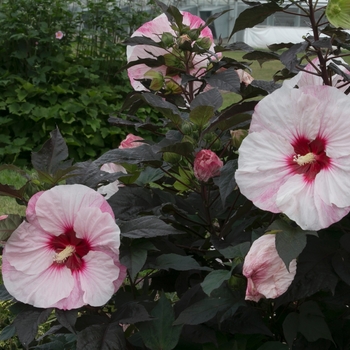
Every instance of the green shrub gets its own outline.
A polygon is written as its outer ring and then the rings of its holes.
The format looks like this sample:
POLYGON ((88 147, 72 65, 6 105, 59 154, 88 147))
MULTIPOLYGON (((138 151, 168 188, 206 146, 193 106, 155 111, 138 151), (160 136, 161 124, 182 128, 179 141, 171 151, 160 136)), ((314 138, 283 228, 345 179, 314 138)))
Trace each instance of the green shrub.
MULTIPOLYGON (((117 113, 131 90, 126 73, 118 72, 125 64, 125 47, 121 42, 129 35, 129 31, 138 26, 145 20, 144 15, 138 16, 133 12, 127 13, 105 0, 96 2, 88 1, 85 7, 79 1, 72 4, 67 0, 7 0, 0 3, 0 24, 2 29, 0 33, 0 161, 24 164, 29 161, 30 152, 35 149, 47 139, 49 133, 58 125, 69 147, 71 155, 78 161, 98 156, 107 150, 117 146, 127 131, 115 126, 110 126, 108 122, 109 115, 117 113), (61 30, 65 36, 58 40, 54 34, 61 30)), ((146 110, 140 117, 157 116, 150 110, 146 110)))

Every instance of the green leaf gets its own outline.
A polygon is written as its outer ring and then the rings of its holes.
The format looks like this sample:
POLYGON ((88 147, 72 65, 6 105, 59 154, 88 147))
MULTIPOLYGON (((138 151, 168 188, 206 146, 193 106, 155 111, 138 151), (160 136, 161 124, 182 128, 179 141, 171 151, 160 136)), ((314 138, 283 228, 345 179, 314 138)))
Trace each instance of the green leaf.
POLYGON ((6 241, 11 235, 18 227, 23 221, 23 220, 19 215, 9 214, 7 218, 2 220, 0 220, 0 241, 6 241))
POLYGON ((232 306, 232 300, 224 298, 209 298, 209 297, 193 304, 181 312, 179 316, 174 323, 174 325, 184 324, 191 325, 195 325, 203 323, 213 318, 218 312, 223 310, 232 306))
POLYGON ((292 260, 298 257, 301 252, 302 252, 306 245, 306 236, 308 233, 313 234, 315 233, 312 231, 305 231, 298 227, 293 227, 289 225, 285 221, 281 220, 275 220, 268 228, 268 230, 276 233, 276 248, 280 257, 284 262, 289 272, 289 265, 292 260))
POLYGON ((170 302, 165 296, 163 292, 151 314, 154 318, 154 320, 138 324, 141 336, 147 348, 154 350, 171 350, 175 348, 179 340, 180 334, 182 329, 182 325, 173 325, 174 319, 174 312, 170 302))
POLYGON ((154 264, 153 268, 165 270, 173 269, 179 271, 200 270, 211 271, 210 267, 201 267, 197 261, 190 256, 184 256, 176 254, 171 253, 169 254, 164 254, 160 256, 156 259, 156 263, 154 264))
POLYGON ((174 105, 168 102, 163 100, 160 96, 155 95, 151 93, 144 93, 142 96, 145 101, 151 106, 153 107, 160 112, 166 117, 172 121, 175 125, 181 125, 183 121, 181 117, 180 113, 177 107, 174 105))
POLYGON ((190 112, 189 119, 196 125, 200 128, 203 128, 204 124, 205 126, 214 115, 215 108, 211 106, 197 106, 190 112))
POLYGON ((10 325, 8 325, 1 330, 0 337, 0 341, 4 341, 9 339, 15 335, 16 333, 16 329, 14 325, 12 324, 10 325))
POLYGON ((229 246, 225 248, 221 249, 219 249, 219 251, 225 258, 230 259, 240 258, 243 260, 250 248, 250 242, 244 242, 234 246, 229 246))
POLYGON ((211 293, 211 292, 216 289, 220 287, 223 282, 228 280, 231 276, 231 271, 223 270, 214 270, 207 275, 204 280, 201 284, 203 290, 209 297, 211 293))

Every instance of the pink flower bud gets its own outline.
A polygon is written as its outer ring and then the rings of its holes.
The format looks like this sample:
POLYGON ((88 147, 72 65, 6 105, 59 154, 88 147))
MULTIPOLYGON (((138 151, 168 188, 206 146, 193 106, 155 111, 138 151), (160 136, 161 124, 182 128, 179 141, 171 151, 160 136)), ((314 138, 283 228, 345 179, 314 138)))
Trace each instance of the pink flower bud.
POLYGON ((55 38, 60 40, 64 37, 64 33, 61 31, 57 31, 55 34, 55 38))
POLYGON ((9 215, 0 215, 0 220, 5 220, 8 216, 9 215))
POLYGON ((144 143, 141 142, 135 142, 138 140, 144 140, 142 137, 136 136, 132 134, 128 134, 126 138, 120 143, 119 147, 120 149, 133 148, 140 146, 144 143))
POLYGON ((207 182, 211 178, 220 175, 220 170, 223 166, 223 162, 220 159, 215 153, 210 150, 204 149, 197 153, 194 162, 194 174, 196 178, 200 181, 207 182))
POLYGON ((266 234, 254 241, 247 255, 246 255, 243 267, 243 274, 248 280, 245 299, 257 302, 262 298, 276 298, 283 294, 288 288, 292 282, 296 273, 296 259, 292 260, 289 266, 289 273, 284 263, 278 254, 275 244, 275 234, 266 234))

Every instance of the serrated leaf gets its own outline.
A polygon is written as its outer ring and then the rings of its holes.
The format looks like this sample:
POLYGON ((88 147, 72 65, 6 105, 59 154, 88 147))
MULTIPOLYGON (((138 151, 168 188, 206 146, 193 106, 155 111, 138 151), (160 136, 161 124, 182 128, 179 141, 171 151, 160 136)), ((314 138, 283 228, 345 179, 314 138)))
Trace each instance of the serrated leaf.
POLYGON ((51 313, 53 309, 40 309, 32 307, 30 310, 26 310, 19 313, 16 317, 13 323, 16 329, 17 335, 20 341, 25 348, 28 348, 29 344, 33 341, 38 331, 39 325, 46 321, 48 317, 51 313))
POLYGON ((197 261, 190 256, 184 256, 176 254, 171 253, 169 254, 164 254, 158 257, 153 267, 157 269, 167 270, 172 269, 179 271, 200 270, 211 271, 210 267, 201 267, 197 261))
POLYGON ((121 230, 121 234, 123 237, 134 238, 148 238, 160 236, 167 236, 171 234, 183 234, 184 232, 180 231, 169 225, 160 219, 154 216, 144 216, 128 221, 123 222, 118 220, 118 224, 121 230))
POLYGON ((258 24, 262 22, 268 17, 273 14, 279 11, 281 11, 284 9, 282 7, 278 6, 276 2, 270 2, 266 3, 251 7, 245 10, 241 13, 239 15, 236 19, 234 27, 230 35, 230 39, 233 34, 239 31, 247 28, 251 28, 258 24))
POLYGON ((77 338, 77 350, 97 350, 95 349, 104 350, 126 350, 126 345, 124 335, 122 330, 120 326, 117 322, 113 322, 115 323, 93 325, 86 328, 79 332, 77 338))
POLYGON ((190 113, 189 118, 192 122, 200 128, 204 128, 202 127, 207 124, 209 121, 214 115, 215 110, 214 107, 210 106, 198 106, 193 109, 192 109, 190 113))
POLYGON ((180 334, 182 329, 182 325, 173 325, 174 319, 174 312, 170 302, 165 296, 163 292, 161 296, 151 314, 155 318, 152 321, 139 324, 138 327, 140 331, 141 336, 145 344, 149 349, 156 350, 171 350, 175 348, 179 340, 180 334))
POLYGON ((0 241, 5 241, 11 236, 12 232, 18 228, 18 227, 23 221, 22 217, 18 215, 13 214, 9 214, 6 219, 0 220, 0 241))
POLYGON ((204 76, 203 79, 211 86, 216 88, 220 90, 234 92, 238 93, 240 91, 240 87, 241 85, 239 76, 234 68, 229 68, 222 71, 220 71, 214 74, 209 74, 208 76, 204 76))
POLYGON ((50 140, 46 141, 42 148, 37 152, 32 152, 32 164, 35 169, 43 173, 46 173, 52 175, 59 169, 66 169, 69 165, 61 164, 68 156, 68 148, 63 138, 58 129, 56 129, 50 133, 50 140))
POLYGON ((231 271, 223 270, 216 270, 209 273, 201 284, 203 291, 209 296, 210 296, 211 292, 216 289, 220 287, 223 282, 228 280, 231 276, 231 271))
POLYGON ((135 324, 135 323, 147 321, 152 320, 152 318, 149 314, 144 306, 136 302, 130 302, 132 303, 123 304, 112 316, 113 321, 117 321, 118 323, 125 324, 135 324))
POLYGON ((57 321, 64 327, 68 329, 71 333, 75 334, 75 328, 74 328, 77 318, 78 314, 77 310, 65 310, 55 309, 55 314, 57 318, 57 321))
POLYGON ((141 164, 139 163, 149 164, 155 166, 160 166, 162 163, 161 158, 161 154, 158 153, 158 148, 156 152, 150 145, 145 144, 134 148, 122 149, 114 149, 107 152, 95 161, 96 165, 102 166, 103 164, 112 162, 120 164, 124 163, 131 164, 141 164))
POLYGON ((191 102, 190 107, 191 110, 199 106, 211 106, 215 109, 213 110, 218 110, 221 106, 223 102, 222 96, 218 90, 219 89, 212 89, 208 91, 207 91, 196 96, 194 100, 191 102))
POLYGON ((220 128, 221 130, 225 130, 229 119, 231 121, 230 126, 233 127, 238 128, 241 123, 247 122, 251 119, 251 115, 246 112, 252 112, 259 101, 250 101, 239 104, 236 104, 229 107, 222 111, 218 116, 213 119, 208 127, 203 132, 209 132, 216 129, 216 128, 220 128))
POLYGON ((275 53, 271 52, 262 51, 256 50, 257 51, 250 52, 246 54, 241 58, 249 60, 255 60, 259 62, 259 63, 261 67, 263 63, 273 60, 279 60, 279 55, 275 53))
POLYGON ((163 100, 164 99, 159 96, 155 95, 151 93, 144 93, 142 96, 145 101, 151 106, 160 112, 166 117, 172 121, 175 125, 181 125, 183 121, 182 120, 181 115, 177 107, 174 105, 168 102, 163 100))

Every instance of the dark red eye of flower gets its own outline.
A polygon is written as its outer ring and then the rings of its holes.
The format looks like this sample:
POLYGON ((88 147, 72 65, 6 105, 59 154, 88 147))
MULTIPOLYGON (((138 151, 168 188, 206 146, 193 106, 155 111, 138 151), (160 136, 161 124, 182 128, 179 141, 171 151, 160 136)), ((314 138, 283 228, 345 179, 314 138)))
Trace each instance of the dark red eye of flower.
POLYGON ((73 229, 69 229, 66 233, 54 237, 50 243, 51 247, 56 251, 53 261, 59 265, 66 266, 70 269, 73 270, 79 269, 83 267, 83 262, 82 257, 86 255, 90 250, 90 246, 86 240, 76 237, 76 234, 73 229))
POLYGON ((325 168, 328 168, 331 163, 330 158, 326 154, 325 150, 326 146, 325 140, 318 136, 312 142, 304 137, 298 137, 292 145, 295 153, 288 163, 293 173, 303 174, 305 181, 312 182, 320 171, 325 168))

